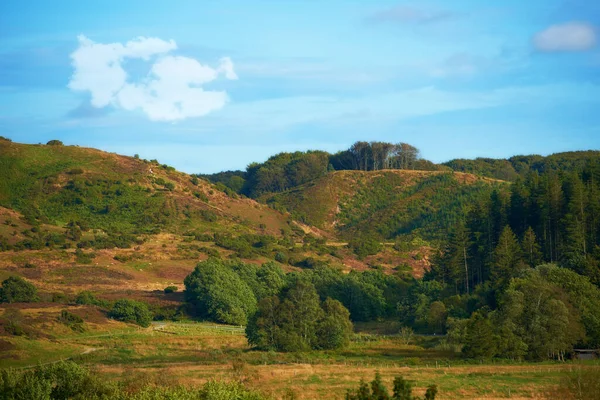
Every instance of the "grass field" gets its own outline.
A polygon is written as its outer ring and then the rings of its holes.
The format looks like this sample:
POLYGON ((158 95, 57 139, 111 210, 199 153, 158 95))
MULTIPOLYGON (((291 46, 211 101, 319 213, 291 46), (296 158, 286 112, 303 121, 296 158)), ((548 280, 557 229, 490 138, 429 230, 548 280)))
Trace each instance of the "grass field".
POLYGON ((134 383, 147 382, 165 385, 199 385, 211 379, 238 380, 277 398, 294 395, 298 399, 343 399, 347 389, 356 388, 361 378, 370 381, 378 370, 389 387, 394 377, 401 375, 415 383, 415 393, 422 395, 428 385, 435 383, 440 388, 439 399, 550 398, 563 377, 577 365, 571 363, 467 364, 450 351, 421 347, 431 345, 432 338, 416 338, 417 345, 404 345, 398 337, 369 334, 356 335, 349 348, 339 351, 296 354, 254 351, 247 346, 243 328, 195 322, 156 322, 147 330, 107 320, 104 324, 88 324, 87 333, 75 334, 48 323, 48 329, 54 333, 53 337, 34 340, 22 338, 3 338, 0 365, 4 367, 26 367, 68 358, 87 365, 108 378, 134 383))

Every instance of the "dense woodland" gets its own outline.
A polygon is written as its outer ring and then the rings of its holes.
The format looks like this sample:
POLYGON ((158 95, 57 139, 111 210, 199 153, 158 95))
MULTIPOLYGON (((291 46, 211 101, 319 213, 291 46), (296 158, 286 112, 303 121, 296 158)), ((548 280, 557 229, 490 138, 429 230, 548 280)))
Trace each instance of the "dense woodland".
MULTIPOLYGON (((506 160, 479 159, 450 161, 443 167, 513 182, 508 186, 490 187, 467 196, 458 208, 449 215, 447 206, 437 219, 451 222, 438 228, 442 235, 424 229, 408 231, 388 230, 383 237, 400 239, 403 234, 420 235, 426 239, 435 239, 439 250, 430 271, 422 281, 408 281, 398 276, 387 276, 377 272, 353 273, 343 276, 320 266, 303 275, 312 281, 322 298, 329 297, 337 299, 349 309, 352 320, 361 322, 395 317, 417 332, 446 333, 448 345, 460 345, 465 356, 476 358, 503 357, 515 359, 562 359, 575 347, 596 347, 600 345, 600 237, 600 153, 590 151, 559 154, 547 157, 535 156, 519 156, 506 160)), ((411 146, 358 142, 348 150, 328 157, 322 152, 282 154, 273 157, 263 164, 252 164, 245 175, 228 174, 246 182, 239 191, 255 197, 268 192, 283 191, 333 170, 373 170, 389 168, 420 169, 418 150, 411 146), (303 166, 302 179, 296 179, 299 160, 314 167, 303 166), (281 178, 282 185, 271 185, 276 176, 281 178)), ((381 227, 395 219, 391 216, 374 230, 357 232, 367 244, 369 236, 382 234, 381 227)), ((363 204, 373 204, 377 188, 375 184, 367 190, 371 196, 363 204)), ((460 194, 449 193, 454 199, 462 198, 460 194)), ((436 215, 430 212, 423 221, 436 215)))

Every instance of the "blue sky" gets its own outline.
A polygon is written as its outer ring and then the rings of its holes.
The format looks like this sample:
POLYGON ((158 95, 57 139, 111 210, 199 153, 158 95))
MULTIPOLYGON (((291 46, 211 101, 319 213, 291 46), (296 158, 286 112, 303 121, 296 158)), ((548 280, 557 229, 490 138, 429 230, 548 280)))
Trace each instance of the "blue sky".
POLYGON ((567 150, 600 149, 600 3, 587 0, 505 0, 495 3, 472 0, 440 1, 277 0, 131 1, 0 1, 0 134, 20 143, 44 143, 51 139, 161 161, 188 172, 210 172, 243 168, 252 161, 261 161, 280 151, 321 149, 333 152, 347 148, 356 140, 406 141, 421 149, 423 157, 439 162, 461 157, 506 157, 518 154, 546 154, 567 150))

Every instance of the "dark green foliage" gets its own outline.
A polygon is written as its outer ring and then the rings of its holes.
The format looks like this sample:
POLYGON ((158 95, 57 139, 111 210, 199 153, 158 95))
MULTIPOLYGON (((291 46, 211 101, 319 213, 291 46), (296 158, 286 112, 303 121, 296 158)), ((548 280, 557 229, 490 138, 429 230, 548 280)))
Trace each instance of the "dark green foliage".
MULTIPOLYGON (((416 397, 412 395, 412 383, 400 376, 395 378, 393 382, 393 395, 391 396, 382 381, 380 375, 377 371, 375 377, 371 383, 370 388, 362 379, 360 384, 359 389, 355 391, 349 390, 346 395, 346 400, 420 400, 420 397, 416 397)), ((438 390, 436 385, 430 385, 427 389, 425 396, 425 400, 435 400, 438 390)))
POLYGON ((475 312, 470 319, 466 326, 466 330, 464 340, 463 354, 468 358, 481 359, 487 359, 491 358, 497 354, 497 338, 494 332, 494 329, 490 320, 483 312, 475 312))
POLYGON ((443 164, 449 167, 456 171, 471 173, 509 181, 516 180, 519 176, 523 177, 532 172, 538 174, 569 170, 580 170, 586 167, 589 163, 597 160, 600 154, 598 151, 582 151, 576 152, 557 153, 546 157, 537 155, 523 156, 516 156, 507 160, 501 159, 478 158, 474 160, 456 159, 443 164))
POLYGON ((365 237, 361 238, 358 238, 349 243, 349 245, 353 250, 356 255, 361 259, 367 256, 376 254, 382 250, 382 246, 379 240, 375 238, 369 237, 365 237))
POLYGON ((186 288, 184 293, 186 301, 193 305, 196 312, 199 316, 215 321, 230 324, 245 325, 249 316, 256 310, 256 297, 250 288, 230 266, 219 259, 209 258, 208 260, 197 264, 193 272, 185 278, 184 283, 186 288))
POLYGON ((438 393, 438 390, 437 385, 431 385, 427 387, 427 388, 424 399, 427 400, 434 400, 438 393))
MULTIPOLYGON (((568 285, 569 276, 558 277, 560 273, 554 272, 555 266, 543 266, 531 271, 523 277, 512 281, 508 289, 503 296, 499 311, 500 317, 499 325, 515 326, 514 334, 525 344, 528 358, 535 359, 553 358, 564 360, 565 355, 573 349, 574 344, 582 340, 585 334, 584 328, 580 322, 580 312, 573 305, 569 294, 560 287, 547 279, 545 275, 554 275, 558 283, 568 285)), ((600 290, 595 293, 600 295, 600 290)))
POLYGON ((0 376, 0 398, 8 400, 35 399, 39 400, 99 398, 117 398, 116 388, 109 384, 100 382, 86 369, 72 362, 59 362, 59 363, 38 367, 32 370, 19 371, 3 370, 0 376))
POLYGON ((214 234, 214 241, 217 246, 230 250, 235 251, 237 256, 241 258, 253 258, 260 255, 272 257, 271 248, 276 242, 276 238, 269 235, 259 235, 247 234, 238 236, 234 236, 229 234, 214 234))
POLYGON ((83 291, 79 292, 75 299, 75 303, 79 305, 92 305, 104 307, 108 306, 107 302, 96 298, 94 294, 92 292, 88 291, 83 291))
POLYGON ((283 252, 282 253, 281 251, 276 253, 274 258, 275 260, 276 261, 282 263, 287 263, 288 259, 287 255, 283 252))
POLYGON ((140 302, 128 299, 122 299, 115 302, 108 314, 109 317, 120 321, 134 323, 144 327, 149 327, 152 320, 152 314, 145 303, 140 302))
POLYGON ((328 299, 321 304, 314 286, 302 280, 297 280, 279 296, 273 296, 262 299, 258 306, 258 310, 249 321, 246 332, 250 344, 260 349, 283 351, 306 351, 312 349, 334 349, 346 346, 349 342, 349 337, 352 332, 352 325, 349 319, 349 312, 337 301, 328 299))
POLYGON ((329 154, 321 151, 306 151, 308 152, 281 153, 271 157, 263 164, 254 163, 249 165, 246 172, 246 179, 242 193, 254 198, 266 193, 271 193, 280 192, 293 187, 303 184, 326 174, 329 163, 329 154))
POLYGON ((221 183, 223 185, 236 193, 241 194, 246 180, 246 172, 242 171, 225 171, 217 173, 208 175, 196 175, 199 177, 206 179, 215 184, 221 183))
POLYGON ((80 317, 67 311, 68 310, 62 310, 60 315, 58 319, 59 322, 69 327, 74 331, 81 332, 85 331, 84 324, 84 320, 80 317))
POLYGON ((101 380, 87 369, 72 362, 68 361, 38 367, 27 370, 4 370, 0 372, 0 398, 7 400, 57 400, 74 399, 133 400, 160 399, 219 400, 265 400, 263 396, 256 392, 248 390, 241 383, 227 383, 215 381, 210 381, 198 388, 174 387, 164 387, 156 385, 143 384, 134 389, 127 386, 101 380))
POLYGON ((39 300, 36 287, 22 278, 20 277, 14 276, 8 278, 2 282, 2 287, 0 287, 0 303, 10 303, 31 302, 35 302, 39 300))
POLYGON ((350 318, 350 313, 339 301, 327 298, 322 304, 324 315, 317 328, 318 348, 326 350, 344 348, 349 344, 350 338, 353 328, 350 318))
POLYGON ((164 293, 167 294, 177 292, 178 288, 177 286, 167 286, 166 288, 165 286, 164 293))
POLYGON ((62 146, 64 145, 62 141, 58 140, 51 140, 47 142, 46 145, 53 146, 62 146))

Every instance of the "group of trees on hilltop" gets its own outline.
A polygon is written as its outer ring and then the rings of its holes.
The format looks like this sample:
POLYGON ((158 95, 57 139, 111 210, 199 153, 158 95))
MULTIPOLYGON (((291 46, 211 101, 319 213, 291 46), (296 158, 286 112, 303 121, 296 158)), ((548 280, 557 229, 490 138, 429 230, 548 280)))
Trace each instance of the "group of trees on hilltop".
POLYGON ((358 141, 347 150, 332 154, 322 151, 312 151, 287 153, 287 152, 276 154, 263 163, 251 163, 245 171, 230 171, 209 175, 199 175, 216 184, 252 198, 257 198, 264 194, 281 192, 308 182, 320 177, 331 171, 340 170, 355 170, 370 171, 386 169, 401 169, 432 170, 449 169, 420 158, 419 150, 415 147, 406 143, 368 142, 358 141))
POLYGON ((553 172, 558 173, 566 171, 575 171, 585 169, 591 164, 599 164, 600 151, 578 151, 572 152, 559 153, 544 157, 539 155, 517 156, 506 159, 478 158, 474 159, 455 159, 445 163, 443 165, 459 172, 464 172, 510 181, 514 181, 519 177, 523 178, 533 171, 542 174, 553 172))
POLYGON ((334 169, 339 170, 354 170, 371 171, 385 169, 414 169, 417 161, 420 157, 419 150, 415 147, 405 143, 394 144, 385 142, 379 142, 375 141, 371 142, 358 141, 347 150, 337 153, 331 157, 331 163, 334 169))

